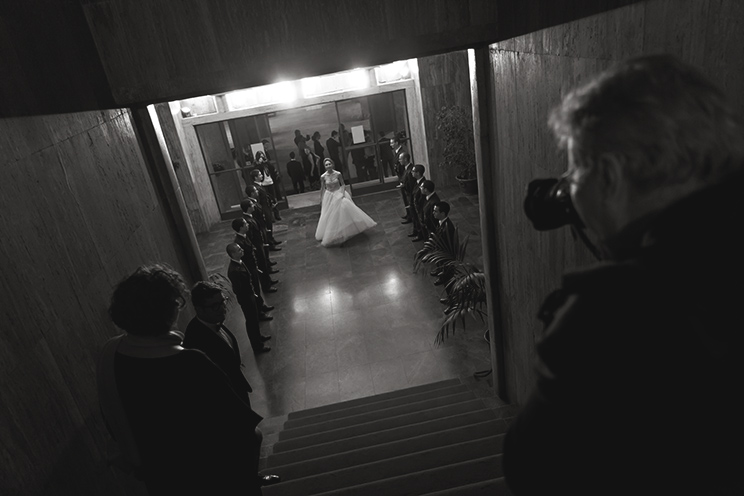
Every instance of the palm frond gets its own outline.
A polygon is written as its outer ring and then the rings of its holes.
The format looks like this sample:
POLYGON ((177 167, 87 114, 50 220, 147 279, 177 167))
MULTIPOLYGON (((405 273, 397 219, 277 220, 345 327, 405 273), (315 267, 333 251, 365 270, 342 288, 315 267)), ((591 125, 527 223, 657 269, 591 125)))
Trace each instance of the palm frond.
POLYGON ((482 322, 486 322, 487 313, 484 309, 487 305, 486 292, 486 281, 485 274, 481 272, 474 266, 470 264, 462 264, 460 268, 462 272, 451 279, 447 287, 449 295, 448 307, 445 311, 445 318, 435 340, 437 344, 441 344, 450 334, 454 334, 459 320, 464 331, 466 327, 466 316, 478 316, 482 322))

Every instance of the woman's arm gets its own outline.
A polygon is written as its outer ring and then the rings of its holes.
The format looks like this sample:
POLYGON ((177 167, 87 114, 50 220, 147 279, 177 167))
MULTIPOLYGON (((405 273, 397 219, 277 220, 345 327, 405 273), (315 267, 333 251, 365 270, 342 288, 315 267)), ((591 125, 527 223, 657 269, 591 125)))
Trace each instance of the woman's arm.
POLYGON ((340 187, 342 194, 345 193, 345 184, 343 179, 343 175, 339 172, 337 171, 340 187))
POLYGON ((320 197, 321 207, 322 205, 323 197, 325 189, 325 180, 326 174, 324 173, 320 178, 320 197))

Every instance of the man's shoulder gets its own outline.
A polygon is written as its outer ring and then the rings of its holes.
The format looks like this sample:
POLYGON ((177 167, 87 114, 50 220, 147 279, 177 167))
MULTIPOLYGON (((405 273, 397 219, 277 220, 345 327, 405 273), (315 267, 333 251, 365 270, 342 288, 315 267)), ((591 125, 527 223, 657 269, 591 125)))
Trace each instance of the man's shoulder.
POLYGON ((186 328, 185 333, 184 346, 188 348, 190 343, 191 345, 194 340, 199 340, 199 338, 203 337, 207 332, 211 332, 207 326, 196 317, 194 317, 189 323, 186 328))

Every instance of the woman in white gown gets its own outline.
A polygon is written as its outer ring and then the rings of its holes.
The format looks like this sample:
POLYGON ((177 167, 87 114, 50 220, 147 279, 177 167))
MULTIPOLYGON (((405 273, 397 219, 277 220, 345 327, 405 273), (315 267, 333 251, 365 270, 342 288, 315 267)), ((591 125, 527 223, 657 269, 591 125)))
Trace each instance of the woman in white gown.
POLYGON ((362 210, 352 201, 350 192, 345 186, 341 173, 334 170, 334 162, 327 157, 323 162, 326 172, 320 177, 321 207, 321 214, 317 227, 315 237, 324 246, 331 246, 340 244, 358 234, 376 226, 376 222, 362 210))

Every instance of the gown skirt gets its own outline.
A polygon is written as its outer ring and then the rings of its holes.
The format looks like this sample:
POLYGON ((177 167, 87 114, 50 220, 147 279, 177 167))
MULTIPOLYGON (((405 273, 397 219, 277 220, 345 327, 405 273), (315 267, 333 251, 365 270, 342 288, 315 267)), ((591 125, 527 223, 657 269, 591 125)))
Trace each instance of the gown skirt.
POLYGON ((347 188, 339 188, 334 191, 326 191, 323 197, 320 216, 315 235, 316 239, 325 247, 338 245, 378 224, 354 203, 347 188))

